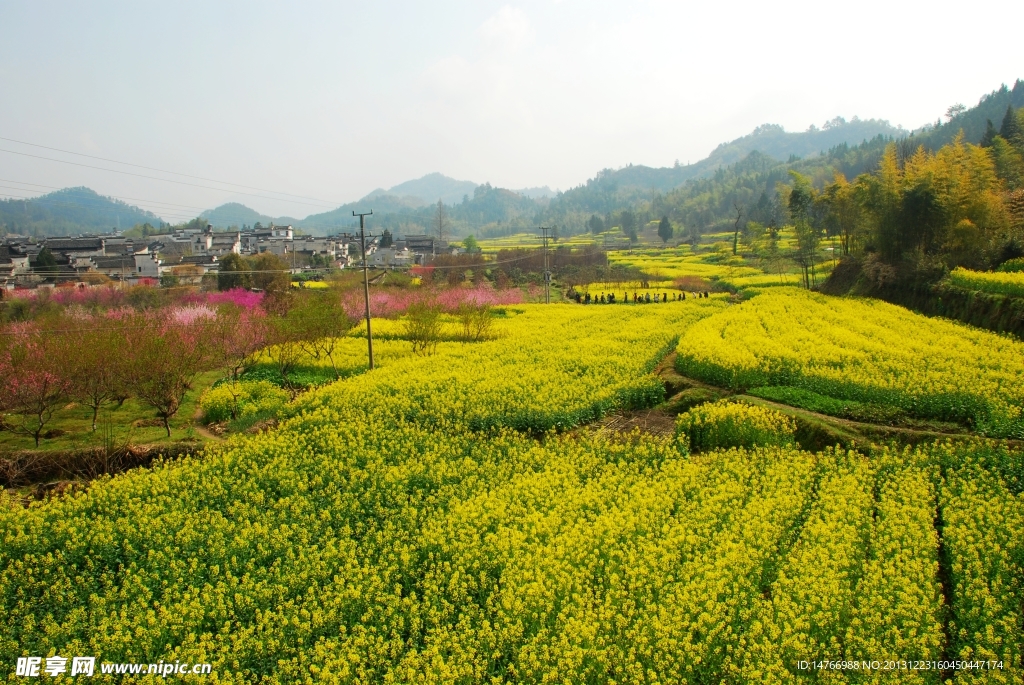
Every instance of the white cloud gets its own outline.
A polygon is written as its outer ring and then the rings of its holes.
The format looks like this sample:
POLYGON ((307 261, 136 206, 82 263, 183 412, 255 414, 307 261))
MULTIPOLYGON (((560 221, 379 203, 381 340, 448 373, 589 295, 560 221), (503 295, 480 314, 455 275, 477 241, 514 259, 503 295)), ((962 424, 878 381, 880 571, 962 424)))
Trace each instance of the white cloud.
POLYGON ((531 40, 534 34, 527 16, 523 9, 505 5, 498 12, 487 19, 481 24, 477 32, 483 48, 489 51, 497 51, 509 53, 518 51, 531 40))

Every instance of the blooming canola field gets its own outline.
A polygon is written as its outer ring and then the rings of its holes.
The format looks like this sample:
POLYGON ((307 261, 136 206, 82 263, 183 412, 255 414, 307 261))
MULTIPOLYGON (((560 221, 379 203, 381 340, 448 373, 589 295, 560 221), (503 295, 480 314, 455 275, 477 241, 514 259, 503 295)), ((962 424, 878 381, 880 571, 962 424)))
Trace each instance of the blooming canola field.
MULTIPOLYGON (((0 663, 13 665, 18 656, 93 654, 106 661, 211 663, 210 676, 185 676, 185 682, 282 683, 609 683, 990 682, 1021 683, 1024 522, 1020 453, 991 441, 937 444, 912 450, 880 448, 870 456, 833 449, 812 455, 787 439, 774 446, 693 452, 680 440, 637 434, 614 438, 570 430, 612 411, 658 404, 665 388, 652 372, 667 353, 691 340, 747 306, 716 297, 646 306, 515 305, 506 308, 490 341, 439 343, 434 355, 389 354, 376 370, 358 373, 299 397, 278 429, 251 436, 236 436, 202 454, 96 481, 86 492, 29 506, 0 506, 0 663), (800 664, 820 660, 877 660, 891 670, 821 671, 800 664), (955 670, 938 664, 959 658, 975 665, 955 670)), ((972 372, 998 390, 1002 370, 972 372)), ((998 396, 1002 408, 1016 400, 1009 388, 998 396)))
POLYGON ((695 325, 680 341, 676 366, 681 373, 724 387, 746 389, 767 386, 795 386, 829 397, 898 407, 915 416, 961 422, 994 437, 1024 438, 1024 344, 1016 340, 950 321, 917 315, 906 309, 876 300, 852 298, 832 298, 793 288, 778 288, 695 325))

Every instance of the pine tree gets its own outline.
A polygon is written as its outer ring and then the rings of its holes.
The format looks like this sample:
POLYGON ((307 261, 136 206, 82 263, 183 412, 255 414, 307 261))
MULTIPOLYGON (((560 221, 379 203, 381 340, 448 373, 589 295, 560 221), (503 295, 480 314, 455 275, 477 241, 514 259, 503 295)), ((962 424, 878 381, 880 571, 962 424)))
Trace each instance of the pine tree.
POLYGON ((999 133, 1002 137, 1008 141, 1013 141, 1023 133, 1020 129, 1020 125, 1011 104, 1007 109, 999 133))
POLYGON ((658 236, 665 242, 672 238, 673 230, 667 216, 663 216, 658 227, 658 236))
POLYGON ((980 145, 982 147, 991 147, 993 140, 998 133, 990 119, 986 119, 986 130, 981 140, 980 145))

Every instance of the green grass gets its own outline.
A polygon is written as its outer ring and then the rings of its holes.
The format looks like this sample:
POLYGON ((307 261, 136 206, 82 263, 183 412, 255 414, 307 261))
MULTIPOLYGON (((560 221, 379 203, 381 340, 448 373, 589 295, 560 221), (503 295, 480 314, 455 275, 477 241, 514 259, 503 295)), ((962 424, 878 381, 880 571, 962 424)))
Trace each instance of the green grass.
MULTIPOLYGON (((172 435, 168 438, 153 409, 132 398, 128 400, 119 408, 112 404, 100 410, 97 432, 91 431, 92 411, 89 407, 72 402, 56 412, 53 418, 46 426, 44 431, 64 431, 63 435, 40 441, 39 450, 60 451, 84 449, 103 446, 103 423, 109 423, 117 440, 123 440, 129 437, 132 444, 141 445, 157 445, 175 442, 191 436, 203 442, 203 436, 189 432, 191 426, 200 422, 195 417, 198 399, 203 391, 225 375, 225 370, 214 370, 198 376, 191 390, 187 393, 177 414, 170 422, 172 435), (153 425, 135 426, 139 422, 153 423, 153 425)), ((0 452, 5 452, 36 449, 33 437, 2 429, 0 433, 0 452)))
POLYGON ((865 403, 849 400, 840 400, 825 396, 802 388, 783 386, 751 388, 747 394, 764 399, 804 409, 813 412, 861 422, 894 425, 906 422, 906 414, 898 408, 865 403))

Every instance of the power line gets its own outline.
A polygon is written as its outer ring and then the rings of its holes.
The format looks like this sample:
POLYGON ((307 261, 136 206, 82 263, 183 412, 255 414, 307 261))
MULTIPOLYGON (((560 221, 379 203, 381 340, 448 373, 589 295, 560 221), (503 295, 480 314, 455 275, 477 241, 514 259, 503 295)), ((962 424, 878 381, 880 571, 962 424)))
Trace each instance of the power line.
MULTIPOLYGON (((51 199, 42 199, 38 196, 28 196, 9 194, 7 198, 2 201, 20 203, 35 202, 40 208, 61 207, 93 208, 97 210, 109 211, 98 204, 92 204, 82 201, 77 201, 71 198, 51 199)), ((153 212, 130 206, 126 206, 123 211, 127 212, 133 209, 153 215, 155 220, 161 220, 166 217, 174 219, 181 219, 196 218, 194 213, 183 213, 178 210, 156 207, 162 215, 157 215, 153 212)), ((118 208, 110 208, 109 212, 116 212, 118 208)), ((25 192, 32 192, 25 189, 13 188, 25 192)))
POLYGON ((224 192, 231 192, 252 197, 317 207, 334 209, 338 206, 334 204, 320 204, 324 201, 306 202, 237 191, 229 188, 219 188, 152 176, 114 169, 110 169, 82 163, 40 156, 27 153, 4 149, 0 149, 1 152, 44 160, 125 175, 154 180, 180 185, 224 192))
POLYGON ((281 195, 289 196, 329 204, 343 204, 311 197, 277 191, 198 176, 116 160, 37 144, 4 137, 0 136, 0 140, 3 140, 29 146, 113 163, 138 168, 216 183, 281 195))
MULTIPOLYGON (((435 270, 459 269, 466 270, 481 268, 488 268, 493 266, 519 262, 535 258, 535 254, 528 254, 523 256, 504 260, 487 261, 473 264, 437 265, 432 264, 422 265, 410 265, 410 268, 429 268, 435 270)), ((246 274, 267 273, 292 273, 293 269, 280 269, 276 270, 250 270, 228 271, 218 273, 246 274)), ((59 271, 52 270, 55 267, 28 267, 27 271, 31 274, 44 274, 54 276, 62 275, 59 271)), ((302 267, 302 273, 342 271, 343 270, 332 267, 302 267)), ((590 256, 581 254, 579 255, 562 255, 563 258, 575 259, 590 256)), ((613 252, 617 250, 605 249, 599 249, 600 252, 613 252)), ((119 255, 101 255, 105 256, 121 256, 119 255)), ((26 271, 19 271, 20 274, 26 271)))
MULTIPOLYGON (((127 197, 125 196, 100 195, 99 197, 123 201, 129 200, 189 210, 205 211, 205 209, 200 207, 147 199, 127 197)), ((0 179, 0 182, 8 183, 12 183, 23 186, 34 186, 38 188, 44 188, 56 191, 69 190, 65 187, 58 187, 7 179, 0 179)), ((26 188, 18 188, 10 186, 1 186, 24 192, 36 192, 32 189, 26 188)), ((40 195, 33 199, 43 202, 46 195, 40 195)), ((74 200, 80 202, 87 198, 78 198, 74 200)), ((64 199, 74 199, 72 198, 61 198, 64 199)))

